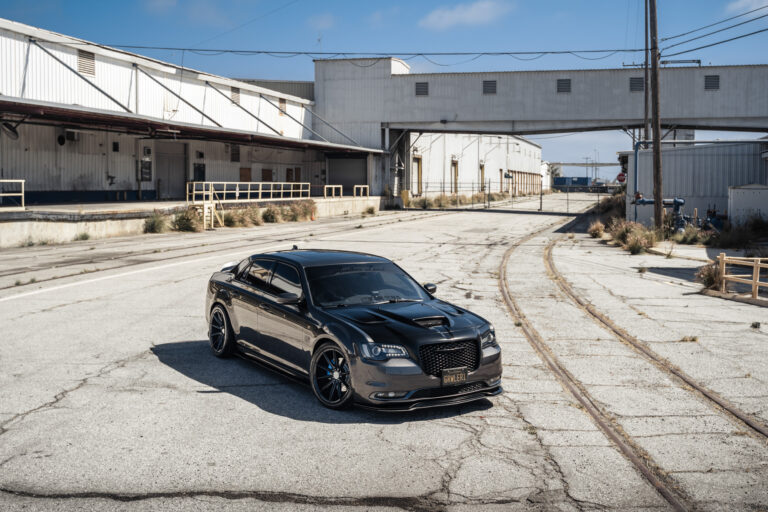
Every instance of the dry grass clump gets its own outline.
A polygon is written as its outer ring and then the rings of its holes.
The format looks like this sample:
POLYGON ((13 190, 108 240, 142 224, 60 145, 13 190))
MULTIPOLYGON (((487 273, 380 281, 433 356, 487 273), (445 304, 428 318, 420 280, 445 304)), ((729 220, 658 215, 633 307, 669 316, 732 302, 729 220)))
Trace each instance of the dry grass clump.
POLYGON ((261 213, 261 217, 265 223, 277 223, 282 221, 281 210, 274 205, 268 205, 261 213))
POLYGON ((434 207, 434 201, 427 197, 419 197, 411 201, 411 205, 415 208, 430 209, 434 207))
POLYGON ((639 223, 633 222, 629 222, 619 218, 615 218, 609 223, 608 230, 613 238, 626 250, 633 254, 640 254, 645 252, 656 244, 657 237, 655 232, 639 223))
POLYGON ((593 238, 601 238, 605 231, 605 227, 602 222, 598 220, 591 223, 588 229, 589 235, 593 238))
POLYGON ((157 212, 154 212, 151 216, 146 219, 145 220, 143 229, 145 233, 160 233, 164 231, 166 226, 166 221, 164 216, 157 212))
POLYGON ((607 218, 623 217, 625 213, 625 192, 622 190, 613 195, 603 198, 599 203, 597 209, 597 213, 607 218))
POLYGON ((190 208, 175 215, 171 223, 172 229, 176 231, 189 232, 195 232, 200 231, 200 225, 199 225, 197 213, 194 209, 190 208))
POLYGON ((714 232, 707 230, 702 230, 690 224, 685 227, 684 231, 672 234, 669 238, 679 244, 689 244, 689 245, 702 243, 705 244, 709 243, 713 236, 714 232))
POLYGON ((716 263, 713 263, 700 267, 695 275, 695 281, 702 284, 709 289, 720 289, 723 281, 723 277, 720 271, 719 265, 716 263))
POLYGON ((316 203, 312 200, 303 200, 292 202, 288 205, 281 208, 280 210, 281 216, 283 220, 292 222, 309 220, 313 216, 316 211, 316 203))

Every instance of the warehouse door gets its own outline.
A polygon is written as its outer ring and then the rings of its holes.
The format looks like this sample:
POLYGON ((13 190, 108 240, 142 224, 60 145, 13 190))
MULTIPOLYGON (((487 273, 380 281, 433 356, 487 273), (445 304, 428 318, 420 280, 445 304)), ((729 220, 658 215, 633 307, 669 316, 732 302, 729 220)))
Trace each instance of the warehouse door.
POLYGON ((157 195, 158 199, 184 199, 186 190, 186 145, 182 143, 166 142, 157 142, 155 146, 156 156, 156 179, 157 195))
POLYGON ((367 184, 367 166, 365 158, 329 158, 329 170, 327 182, 328 185, 342 185, 344 196, 353 195, 354 185, 363 185, 367 184))

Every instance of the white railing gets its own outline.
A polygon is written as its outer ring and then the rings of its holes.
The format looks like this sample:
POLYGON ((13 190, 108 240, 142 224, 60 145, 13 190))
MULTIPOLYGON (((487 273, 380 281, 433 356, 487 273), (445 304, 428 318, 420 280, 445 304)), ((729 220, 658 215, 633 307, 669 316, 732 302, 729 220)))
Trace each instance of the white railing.
POLYGON ((0 179, 0 211, 10 211, 25 210, 25 180, 0 179), (2 198, 6 197, 15 197, 19 198, 18 202, 14 202, 11 206, 6 206, 5 202, 2 198), (7 184, 11 185, 10 189, 19 187, 20 191, 6 192, 7 184))
POLYGON ((354 185, 353 192, 353 196, 356 197, 360 196, 361 197, 366 196, 364 197, 369 197, 369 186, 367 185, 354 185))
POLYGON ((768 288, 768 282, 760 280, 762 269, 768 270, 768 258, 729 257, 724 253, 720 253, 717 258, 720 275, 722 278, 720 287, 720 291, 725 293, 727 282, 734 282, 749 285, 751 288, 751 297, 757 300, 760 286, 768 288), (726 265, 732 265, 746 267, 751 267, 752 272, 748 274, 726 274, 727 269, 726 265))
POLYGON ((343 189, 342 185, 324 185, 324 198, 333 197, 343 197, 343 189))
POLYGON ((243 203, 262 200, 279 199, 302 199, 310 197, 310 183, 302 182, 205 182, 196 181, 187 183, 186 202, 191 205, 203 204, 207 202, 213 202, 221 204, 234 203, 243 203))

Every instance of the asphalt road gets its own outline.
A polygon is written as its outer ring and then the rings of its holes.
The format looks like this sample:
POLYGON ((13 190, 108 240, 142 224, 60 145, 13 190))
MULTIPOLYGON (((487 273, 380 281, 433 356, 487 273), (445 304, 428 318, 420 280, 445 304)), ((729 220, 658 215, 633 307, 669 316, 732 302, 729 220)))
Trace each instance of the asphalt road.
MULTIPOLYGON (((0 355, 0 507, 13 510, 283 509, 287 510, 354 509, 461 510, 479 506, 501 510, 665 509, 669 505, 607 438, 543 364, 506 308, 499 287, 499 266, 506 250, 530 232, 569 220, 564 196, 545 197, 544 213, 537 212, 538 200, 488 211, 396 213, 371 218, 222 230, 213 233, 157 235, 8 250, 0 254, 0 321, 4 327, 0 355), (203 312, 205 282, 221 264, 261 251, 293 246, 367 251, 392 258, 422 282, 436 282, 438 296, 474 310, 494 323, 504 352, 504 395, 465 406, 403 414, 388 414, 357 410, 332 412, 318 405, 307 386, 240 359, 218 360, 208 353, 203 312)), ((544 329, 552 326, 552 339, 574 342, 593 336, 567 327, 567 322, 584 322, 578 315, 563 316, 557 303, 562 302, 540 271, 542 241, 521 245, 519 260, 512 258, 507 272, 526 312, 544 329)), ((592 197, 572 194, 568 206, 571 212, 594 201, 592 197)), ((759 464, 740 455, 733 464, 759 464)), ((754 457, 763 457, 764 443, 753 450, 754 457)), ((622 397, 605 403, 619 408, 622 397)), ((752 438, 737 432, 732 437, 752 438)))

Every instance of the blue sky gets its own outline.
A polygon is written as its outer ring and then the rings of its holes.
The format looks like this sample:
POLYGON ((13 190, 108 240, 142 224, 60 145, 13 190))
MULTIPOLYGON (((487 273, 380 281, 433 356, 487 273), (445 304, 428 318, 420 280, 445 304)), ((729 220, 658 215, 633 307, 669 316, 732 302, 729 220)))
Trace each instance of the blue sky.
MULTIPOLYGON (((473 51, 517 51, 639 48, 643 46, 643 0, 459 0, 364 1, 260 0, 146 0, 128 1, 0 0, 0 16, 108 45, 129 44, 178 47, 321 51, 426 52, 473 51)), ((184 52, 136 50, 147 55, 191 67, 227 76, 313 80, 312 58, 302 56, 284 59, 265 56, 202 56, 184 52)), ((468 63, 466 57, 434 57, 435 64, 418 57, 409 61, 413 72, 502 70, 571 69, 616 67, 642 59, 642 54, 619 54, 591 62, 572 56, 546 56, 530 61, 520 61, 508 56, 483 57, 468 63)), ((768 0, 659 0, 659 29, 661 38, 677 34, 768 4, 768 0)), ((602 160, 614 160, 616 151, 630 146, 628 136, 614 132, 541 139, 545 158, 552 160, 580 160, 599 152, 602 160)), ((756 36, 677 57, 702 59, 703 64, 767 63, 768 32, 756 36)), ((768 27, 768 17, 678 48, 683 49, 768 27)), ((742 134, 699 134, 723 138, 742 134)), ((740 18, 710 30, 748 19, 740 18)))

